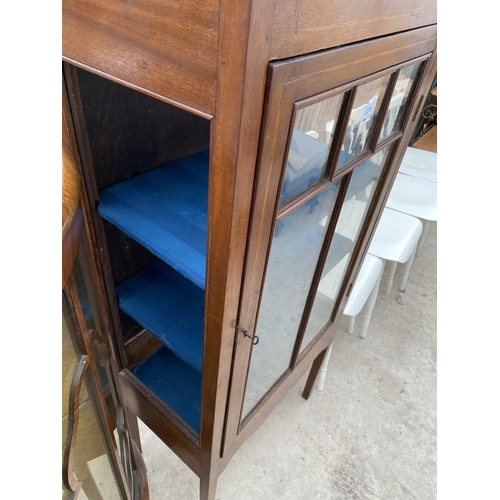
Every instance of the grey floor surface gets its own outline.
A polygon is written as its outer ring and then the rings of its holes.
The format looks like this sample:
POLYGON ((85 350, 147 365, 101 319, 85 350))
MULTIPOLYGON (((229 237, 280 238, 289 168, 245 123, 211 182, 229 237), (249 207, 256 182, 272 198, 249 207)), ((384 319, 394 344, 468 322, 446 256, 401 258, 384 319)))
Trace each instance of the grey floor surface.
MULTIPOLYGON (((360 320, 353 335, 346 334, 347 318, 335 338, 324 390, 313 394, 308 402, 301 398, 305 377, 293 388, 259 429, 244 444, 218 479, 217 500, 256 500, 279 499, 296 500, 435 499, 436 495, 436 341, 437 332, 436 224, 431 224, 421 255, 416 258, 404 293, 398 292, 397 285, 403 268, 399 265, 391 296, 385 297, 382 292, 387 272, 387 265, 367 338, 359 338, 360 320)), ((198 500, 199 479, 140 421, 144 456, 147 465, 151 500, 198 500)))

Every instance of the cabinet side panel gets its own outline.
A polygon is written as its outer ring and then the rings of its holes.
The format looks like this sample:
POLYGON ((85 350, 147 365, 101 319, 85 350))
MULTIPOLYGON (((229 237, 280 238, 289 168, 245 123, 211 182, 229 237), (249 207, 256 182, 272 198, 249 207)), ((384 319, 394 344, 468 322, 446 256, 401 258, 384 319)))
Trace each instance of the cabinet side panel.
POLYGON ((62 0, 63 56, 68 61, 120 81, 134 87, 210 114, 214 112, 216 64, 218 37, 218 2, 214 0, 199 3, 192 0, 177 2, 173 0, 137 0, 133 2, 109 0, 62 0))
POLYGON ((412 0, 394 0, 370 2, 358 0, 277 0, 273 29, 271 59, 280 59, 332 47, 432 24, 437 23, 437 11, 436 0, 421 0, 417 3, 412 0))

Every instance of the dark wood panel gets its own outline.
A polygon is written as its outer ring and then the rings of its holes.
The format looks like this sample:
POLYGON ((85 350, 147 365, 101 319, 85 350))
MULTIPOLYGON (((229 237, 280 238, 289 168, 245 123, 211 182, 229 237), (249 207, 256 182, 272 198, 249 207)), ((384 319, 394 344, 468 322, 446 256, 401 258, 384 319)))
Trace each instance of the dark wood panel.
POLYGON ((367 39, 437 23, 437 9, 436 0, 422 0, 418 2, 411 0, 390 0, 382 2, 370 2, 358 0, 276 0, 276 14, 274 20, 271 59, 280 59, 367 39))
POLYGON ((209 0, 198 2, 191 0, 137 0, 133 2, 110 0, 62 0, 62 35, 63 57, 66 61, 89 69, 136 88, 188 106, 209 114, 214 113, 218 31, 218 0, 209 0))
POLYGON ((130 369, 132 369, 163 346, 163 343, 156 337, 145 329, 142 329, 139 333, 133 336, 130 340, 125 343, 125 349, 130 369))
POLYGON ((109 253, 111 257, 110 263, 114 284, 118 285, 154 262, 158 259, 141 244, 129 237, 115 226, 103 219, 104 229, 109 253))
POLYGON ((101 189, 145 172, 171 161, 209 148, 210 132, 210 122, 200 117, 83 70, 76 70, 91 151, 96 180, 97 188, 101 189))

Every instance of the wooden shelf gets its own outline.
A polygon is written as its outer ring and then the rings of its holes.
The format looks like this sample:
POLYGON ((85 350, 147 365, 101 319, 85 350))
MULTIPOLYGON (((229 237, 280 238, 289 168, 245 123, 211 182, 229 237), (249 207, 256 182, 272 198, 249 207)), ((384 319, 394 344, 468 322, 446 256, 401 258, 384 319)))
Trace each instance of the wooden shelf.
POLYGON ((204 311, 204 292, 161 260, 145 269, 117 287, 116 292, 120 309, 157 337, 166 346, 182 360, 201 374, 202 366, 204 311))
POLYGON ((175 161, 100 191, 98 210, 99 214, 126 234, 201 288, 205 289, 207 215, 208 199, 208 150, 195 155, 175 161))
POLYGON ((169 407, 176 414, 195 431, 199 434, 200 424, 201 378, 201 374, 165 347, 163 347, 150 356, 133 370, 134 375, 169 407))

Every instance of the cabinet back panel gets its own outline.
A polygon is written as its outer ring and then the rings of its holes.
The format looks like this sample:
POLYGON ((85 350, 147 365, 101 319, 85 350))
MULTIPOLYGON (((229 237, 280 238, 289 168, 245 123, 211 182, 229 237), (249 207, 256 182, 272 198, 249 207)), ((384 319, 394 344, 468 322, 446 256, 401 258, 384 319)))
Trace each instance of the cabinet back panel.
POLYGON ((108 249, 111 259, 110 263, 114 284, 118 285, 157 260, 157 258, 143 246, 118 229, 117 227, 103 219, 108 249))
POLYGON ((210 139, 210 121, 200 117, 83 70, 77 70, 81 96, 92 156, 93 165, 98 190, 104 188, 153 169, 171 161, 190 155, 208 148, 210 139))
POLYGON ((216 65, 218 40, 218 0, 208 0, 200 2, 192 0, 137 0, 133 2, 112 0, 62 0, 62 28, 63 56, 67 61, 107 75, 132 86, 194 108, 205 113, 214 114, 216 65))
POLYGON ((413 0, 389 0, 382 2, 355 0, 277 0, 274 20, 271 53, 271 59, 280 59, 337 46, 436 23, 437 19, 437 11, 436 0, 421 0, 417 3, 413 0))

